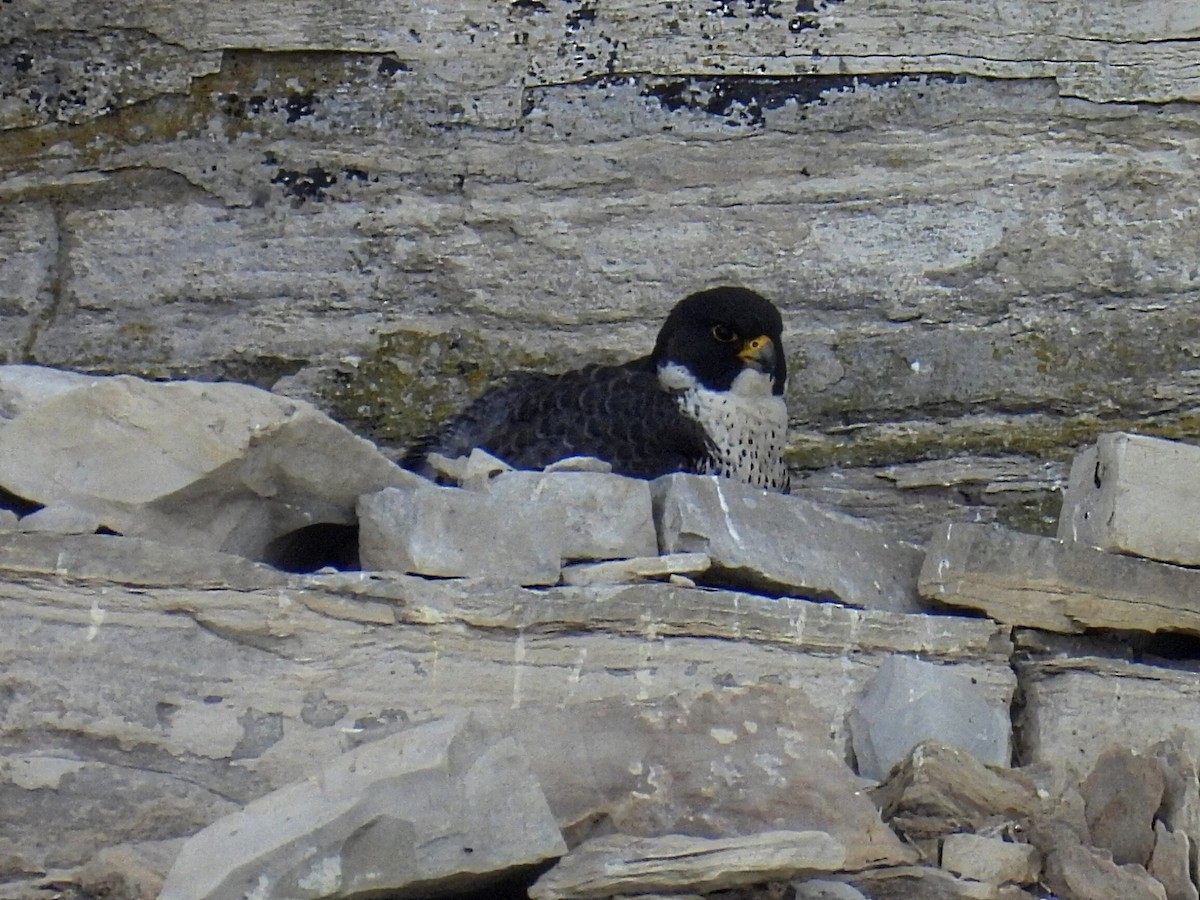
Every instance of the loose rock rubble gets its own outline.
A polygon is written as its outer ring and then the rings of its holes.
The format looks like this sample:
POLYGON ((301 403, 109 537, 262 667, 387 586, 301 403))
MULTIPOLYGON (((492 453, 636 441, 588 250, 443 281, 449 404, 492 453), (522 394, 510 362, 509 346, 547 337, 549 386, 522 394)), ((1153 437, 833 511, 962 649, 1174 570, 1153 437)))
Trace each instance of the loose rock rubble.
POLYGON ((0 653, 0 803, 8 812, 0 828, 0 895, 40 899, 69 884, 84 896, 194 898, 438 897, 443 896, 813 898, 1198 898, 1200 692, 1187 651, 1159 657, 1161 634, 1200 635, 1186 532, 1151 516, 1159 472, 1194 480, 1193 449, 1127 434, 1107 437, 1075 462, 1058 540, 965 523, 948 523, 924 550, 881 528, 800 498, 770 494, 711 477, 675 475, 650 483, 617 477, 596 461, 570 460, 545 472, 516 472, 484 455, 435 462, 443 485, 414 476, 313 408, 242 386, 94 378, 27 367, 0 368, 0 653))

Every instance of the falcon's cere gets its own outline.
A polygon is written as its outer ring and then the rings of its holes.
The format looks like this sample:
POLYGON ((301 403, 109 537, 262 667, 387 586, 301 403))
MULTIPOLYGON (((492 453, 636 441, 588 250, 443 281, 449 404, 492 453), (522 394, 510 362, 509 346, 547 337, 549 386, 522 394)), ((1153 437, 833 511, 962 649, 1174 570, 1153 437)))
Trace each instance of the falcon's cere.
POLYGON ((781 315, 772 303, 749 289, 725 286, 694 293, 677 304, 665 320, 650 354, 619 365, 594 365, 561 374, 514 373, 479 398, 435 434, 418 443, 403 461, 406 467, 429 474, 428 453, 462 457, 478 446, 517 468, 538 469, 569 456, 592 456, 610 462, 615 473, 648 479, 672 472, 719 474, 754 485, 786 492, 789 477, 782 455, 786 439, 787 413, 783 395, 786 377, 781 315))

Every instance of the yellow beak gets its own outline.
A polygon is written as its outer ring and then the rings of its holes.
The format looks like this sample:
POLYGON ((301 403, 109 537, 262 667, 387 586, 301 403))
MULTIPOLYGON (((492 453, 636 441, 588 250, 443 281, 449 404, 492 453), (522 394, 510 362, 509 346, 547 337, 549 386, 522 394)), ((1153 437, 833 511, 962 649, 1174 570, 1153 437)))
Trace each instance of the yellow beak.
POLYGON ((761 335, 745 342, 738 356, 744 365, 768 373, 774 372, 776 363, 776 350, 773 342, 767 335, 761 335))

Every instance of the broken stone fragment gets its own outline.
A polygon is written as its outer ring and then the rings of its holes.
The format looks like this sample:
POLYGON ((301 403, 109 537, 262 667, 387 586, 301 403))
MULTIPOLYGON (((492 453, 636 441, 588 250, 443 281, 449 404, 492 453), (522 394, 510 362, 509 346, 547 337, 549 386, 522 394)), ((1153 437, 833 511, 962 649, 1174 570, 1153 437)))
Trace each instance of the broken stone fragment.
POLYGON ((434 485, 422 479, 412 488, 390 488, 360 497, 358 505, 360 559, 364 570, 385 570, 436 577, 484 577, 521 585, 552 585, 559 580, 563 535, 545 526, 532 509, 515 508, 488 493, 434 485))
POLYGON ((1058 537, 1062 540, 1111 551, 1191 566, 1200 565, 1200 474, 1200 446, 1135 434, 1117 432, 1099 435, 1096 444, 1078 453, 1072 465, 1059 522, 1058 537))
POLYGON ((1194 600, 1200 590, 1200 572, 1161 563, 1112 554, 1079 545, 984 525, 954 523, 933 534, 919 581, 922 596, 946 605, 979 610, 998 622, 1075 634, 1089 627, 1153 632, 1171 630, 1200 636, 1200 608, 1194 600))
POLYGON ((700 576, 710 567, 711 562, 707 554, 681 553, 566 566, 562 571, 562 584, 567 585, 579 585, 632 582, 649 579, 666 579, 681 575, 700 576))
POLYGON ((160 896, 166 876, 184 843, 183 839, 117 845, 103 849, 78 872, 79 886, 91 896, 119 898, 123 900, 155 900, 160 896))
POLYGON ((923 554, 919 548, 903 541, 877 525, 800 498, 769 492, 716 476, 672 474, 651 483, 660 548, 663 553, 696 552, 712 557, 711 577, 731 586, 820 599, 834 599, 853 606, 899 612, 914 612, 920 608, 915 586, 923 554))
POLYGON ((1018 843, 966 833, 957 833, 946 836, 942 841, 941 864, 944 869, 961 876, 997 885, 1009 883, 1022 884, 1031 884, 1037 881, 1041 867, 1041 857, 1037 849, 1030 844, 1018 843))
POLYGON ((872 792, 886 820, 908 840, 923 841, 963 829, 974 831, 997 824, 1019 826, 1039 813, 1043 804, 1033 780, 1024 771, 986 765, 966 751, 933 742, 927 742, 916 746, 902 764, 894 768, 885 782, 872 792))
POLYGON ((1076 844, 1055 849, 1047 854, 1044 869, 1044 883, 1060 900, 1168 900, 1163 885, 1151 876, 1139 865, 1119 866, 1099 850, 1076 844))
POLYGON ((486 483, 486 492, 505 509, 529 513, 535 527, 558 539, 562 560, 607 560, 649 556, 658 553, 658 543, 653 520, 649 485, 646 481, 607 473, 584 471, 535 472, 527 471, 510 471, 498 474, 486 483))
POLYGON ((832 836, 820 831, 774 831, 742 837, 711 839, 674 835, 651 838, 614 835, 592 839, 574 849, 535 882, 528 895, 534 900, 589 900, 624 893, 635 894, 686 889, 712 892, 795 878, 807 873, 837 871, 845 862, 845 850, 832 836))
POLYGON ((861 889, 873 900, 1035 900, 1033 895, 1014 885, 996 885, 959 877, 942 869, 925 866, 905 866, 867 871, 846 877, 848 881, 861 889))
POLYGON ((495 476, 503 472, 512 472, 512 467, 502 460, 498 460, 487 451, 476 448, 467 456, 459 456, 452 458, 438 454, 431 454, 426 457, 427 464, 441 480, 453 485, 469 485, 475 487, 483 487, 495 476))
POLYGON ((468 714, 457 714, 363 746, 325 764, 315 775, 265 795, 239 811, 214 822, 187 841, 166 880, 160 900, 199 900, 251 896, 264 900, 353 896, 385 892, 400 899, 472 890, 482 893, 505 872, 564 854, 567 849, 540 788, 515 741, 468 714))
MULTIPOLYGON (((1168 842, 1177 843, 1181 835, 1186 844, 1187 858, 1192 859, 1200 842, 1200 778, 1194 758, 1188 747, 1194 739, 1190 732, 1181 728, 1175 730, 1168 739, 1160 741, 1143 752, 1156 759, 1164 779, 1164 795, 1162 804, 1156 814, 1156 834, 1160 825, 1164 827, 1168 842)), ((1169 896, 1173 893, 1171 880, 1155 873, 1167 888, 1169 896)), ((1182 900, 1195 900, 1185 890, 1175 890, 1182 900)), ((1163 867, 1170 867, 1169 858, 1163 858, 1159 864, 1163 867)), ((1160 835, 1156 840, 1155 857, 1159 856, 1160 835)))
POLYGON ((593 457, 583 456, 572 456, 558 460, 545 467, 543 471, 548 473, 559 472, 579 472, 612 473, 612 463, 593 457))
POLYGON ((860 775, 879 781, 917 745, 928 740, 935 740, 967 751, 986 763, 1007 766, 1011 755, 1010 742, 1011 724, 1008 710, 989 703, 987 694, 969 677, 948 667, 925 662, 904 655, 892 655, 882 664, 862 697, 850 712, 849 719, 853 747, 860 775))
POLYGON ((1191 843, 1186 834, 1171 831, 1163 822, 1156 820, 1154 824, 1155 836, 1154 849, 1147 867, 1149 874, 1163 885, 1168 900, 1200 900, 1200 893, 1191 877, 1191 843))
POLYGON ((20 413, 0 430, 0 488, 40 506, 64 505, 94 517, 101 525, 117 533, 192 547, 221 550, 260 560, 272 541, 315 523, 353 524, 355 501, 360 494, 420 479, 394 465, 374 447, 304 402, 283 398, 243 384, 190 382, 154 383, 127 376, 68 380, 19 407, 20 413))

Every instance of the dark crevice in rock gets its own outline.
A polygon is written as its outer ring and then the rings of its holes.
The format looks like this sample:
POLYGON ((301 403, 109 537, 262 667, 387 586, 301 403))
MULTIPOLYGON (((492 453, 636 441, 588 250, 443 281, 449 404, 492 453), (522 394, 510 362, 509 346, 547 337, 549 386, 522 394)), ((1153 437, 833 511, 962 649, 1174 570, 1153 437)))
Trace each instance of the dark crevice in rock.
POLYGON ((358 543, 359 529, 357 525, 330 523, 317 523, 280 536, 268 544, 260 561, 284 571, 299 573, 311 573, 323 568, 330 567, 341 570, 360 570, 358 543))

